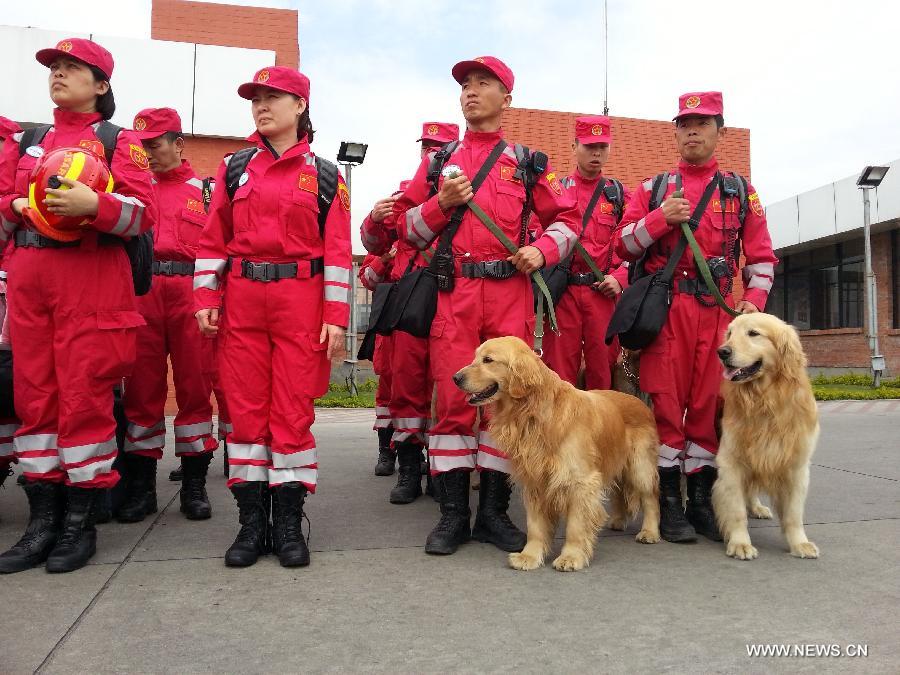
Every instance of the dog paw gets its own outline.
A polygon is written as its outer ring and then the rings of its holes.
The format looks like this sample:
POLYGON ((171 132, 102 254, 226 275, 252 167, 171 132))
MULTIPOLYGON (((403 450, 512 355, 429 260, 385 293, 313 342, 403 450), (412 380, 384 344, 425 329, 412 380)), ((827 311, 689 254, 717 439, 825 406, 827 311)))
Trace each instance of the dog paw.
POLYGON ((792 547, 790 552, 792 556, 800 558, 807 558, 814 559, 819 557, 819 551, 816 545, 813 542, 807 541, 799 544, 794 547, 792 547))
POLYGON ((759 519, 772 519, 773 515, 770 509, 762 504, 759 504, 751 507, 750 506, 749 513, 752 518, 759 519))
POLYGON ((611 518, 608 522, 608 529, 616 531, 621 531, 625 529, 626 523, 625 518, 611 518))
POLYGON ((577 571, 581 570, 588 565, 589 562, 583 554, 571 554, 567 553, 559 556, 553 562, 553 566, 556 570, 564 572, 577 571))
POLYGON ((649 544, 657 543, 660 539, 660 535, 658 531, 653 531, 646 529, 642 529, 636 534, 635 540, 640 543, 649 544))
POLYGON ((750 560, 758 557, 758 550, 748 542, 746 543, 729 543, 726 548, 726 555, 741 560, 750 560))
POLYGON ((514 569, 522 571, 528 571, 536 569, 542 566, 543 562, 540 558, 523 552, 509 554, 508 559, 509 565, 514 569))

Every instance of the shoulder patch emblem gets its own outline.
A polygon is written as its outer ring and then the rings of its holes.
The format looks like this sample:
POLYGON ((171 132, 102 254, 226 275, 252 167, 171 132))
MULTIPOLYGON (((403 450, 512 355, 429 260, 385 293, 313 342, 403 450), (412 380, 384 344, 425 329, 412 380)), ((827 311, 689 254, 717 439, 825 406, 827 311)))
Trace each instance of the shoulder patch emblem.
POLYGON ((342 205, 345 210, 349 212, 351 207, 351 203, 349 190, 345 184, 341 182, 338 186, 338 196, 342 205))
POLYGON ((754 192, 748 195, 748 202, 750 207, 754 214, 758 216, 762 216, 764 212, 758 194, 754 192))
POLYGON ((561 195, 562 188, 560 183, 554 171, 547 174, 546 178, 550 187, 557 195, 561 195))
POLYGON ((133 163, 139 168, 145 170, 149 170, 149 159, 143 147, 132 144, 129 144, 129 156, 133 163))

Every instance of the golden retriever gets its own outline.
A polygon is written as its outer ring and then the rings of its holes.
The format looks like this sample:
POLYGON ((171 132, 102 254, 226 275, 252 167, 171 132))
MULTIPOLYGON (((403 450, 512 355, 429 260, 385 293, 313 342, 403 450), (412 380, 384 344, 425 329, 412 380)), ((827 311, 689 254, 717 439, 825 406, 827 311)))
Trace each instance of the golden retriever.
POLYGON ((659 541, 658 477, 657 472, 658 438, 654 418, 650 410, 636 397, 612 391, 580 391, 551 371, 522 340, 512 337, 489 339, 476 350, 474 361, 453 376, 458 387, 469 394, 468 402, 473 405, 494 404, 488 428, 499 448, 509 455, 513 480, 521 486, 527 515, 527 542, 522 552, 509 554, 509 566, 519 570, 532 570, 542 566, 552 542, 559 518, 566 518, 565 544, 552 566, 561 571, 578 571, 591 563, 597 534, 608 518, 602 502, 605 490, 612 488, 611 529, 624 530, 628 517, 643 509, 643 524, 635 539, 646 544, 659 541))
POLYGON ((775 316, 761 313, 739 315, 730 325, 718 354, 724 366, 722 436, 717 457, 718 477, 713 489, 713 504, 728 556, 744 560, 756 558, 758 551, 751 543, 747 525, 748 513, 757 518, 772 518, 772 513, 757 499, 760 491, 770 495, 792 555, 802 558, 818 558, 818 547, 807 539, 803 524, 804 507, 808 489, 810 460, 819 434, 818 411, 806 372, 806 358, 796 331, 775 316))

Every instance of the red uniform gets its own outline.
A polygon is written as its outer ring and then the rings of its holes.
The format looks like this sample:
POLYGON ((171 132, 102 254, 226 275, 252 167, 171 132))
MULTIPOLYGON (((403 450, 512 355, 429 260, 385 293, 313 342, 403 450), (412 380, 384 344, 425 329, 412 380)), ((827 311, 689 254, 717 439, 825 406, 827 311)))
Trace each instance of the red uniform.
MULTIPOLYGON (((20 344, 14 365, 14 385, 17 411, 23 423, 14 440, 16 454, 26 476, 33 480, 61 482, 87 487, 111 487, 119 478, 112 466, 116 453, 112 387, 131 372, 135 357, 136 329, 145 322, 137 311, 129 262, 123 246, 109 236, 128 238, 153 227, 157 214, 146 156, 134 132, 120 131, 111 168, 115 183, 113 193, 98 193, 98 212, 79 246, 63 248, 16 247, 7 264, 11 312, 10 331, 13 345, 20 344)), ((24 222, 12 210, 12 201, 28 193, 28 179, 40 150, 19 157, 18 134, 14 143, 5 143, 0 161, 0 238, 5 243, 24 222)), ((97 113, 78 113, 56 109, 53 127, 39 144, 43 150, 68 146, 99 147, 94 128, 101 118, 97 113)))
MULTIPOLYGON (((651 396, 661 442, 659 465, 663 467, 677 466, 683 458, 685 472, 694 473, 704 466, 714 466, 718 444, 714 424, 722 368, 716 352, 730 319, 726 313, 715 305, 707 306, 691 293, 680 291, 679 281, 698 277, 689 247, 676 267, 673 300, 666 324, 657 339, 641 352, 641 388, 651 396)), ((739 221, 737 198, 727 199, 724 208, 718 190, 703 215, 695 235, 705 257, 726 256, 733 274, 737 272, 737 263, 732 252, 735 240, 740 240, 746 263, 743 269, 744 299, 763 310, 774 278, 775 257, 764 213, 755 190, 748 186, 749 206, 743 227, 739 221)), ((638 187, 627 207, 616 252, 627 260, 635 261, 647 250, 646 269, 650 274, 664 267, 681 234, 680 227, 668 225, 660 207, 648 213, 652 180, 648 180, 638 187)), ((713 158, 704 165, 698 166, 681 161, 677 169, 670 172, 666 195, 675 192, 675 172, 681 173, 685 198, 695 207, 719 168, 717 160, 713 158)), ((734 305, 730 293, 725 300, 734 305)))
POLYGON ((138 335, 135 374, 126 381, 124 405, 129 422, 124 451, 161 459, 165 443, 165 404, 167 396, 167 359, 171 358, 178 411, 174 421, 175 451, 177 456, 212 452, 218 445, 212 436, 211 377, 213 366, 213 341, 200 335, 194 315, 193 278, 192 270, 202 229, 206 219, 202 193, 203 183, 186 160, 177 169, 155 175, 158 216, 154 237, 155 274, 150 292, 138 298, 138 308, 148 325, 138 335))
MULTIPOLYGON (((439 293, 437 312, 431 330, 430 353, 440 356, 432 360, 431 371, 437 386, 437 417, 429 435, 429 456, 432 474, 460 469, 486 468, 508 473, 508 460, 487 432, 487 417, 482 415, 479 435, 473 433, 476 410, 467 404, 464 394, 452 383, 452 374, 470 362, 476 348, 484 339, 511 334, 529 341, 534 327, 534 302, 529 279, 518 272, 508 279, 465 278, 461 274, 461 264, 506 259, 510 253, 470 211, 466 211, 451 247, 455 260, 455 286, 452 291, 439 293)), ((535 244, 543 253, 547 265, 555 264, 571 251, 580 229, 580 221, 573 199, 565 193, 550 167, 534 186, 534 209, 545 229, 535 244)), ((431 158, 425 157, 412 181, 395 206, 398 225, 404 238, 419 249, 427 249, 449 222, 450 214, 442 212, 436 195, 429 197, 428 169, 431 158)), ((514 242, 519 240, 525 188, 513 175, 518 164, 513 147, 508 146, 476 194, 475 200, 514 242)), ((459 168, 472 179, 502 136, 502 131, 486 133, 468 131, 448 161, 459 168)))
MULTIPOLYGON (((373 362, 373 370, 379 377, 378 385, 375 398, 375 422, 373 426, 373 430, 386 429, 391 425, 391 416, 389 407, 391 395, 392 375, 390 365, 392 341, 392 336, 376 335, 373 362)), ((373 292, 378 284, 388 280, 392 262, 385 264, 380 255, 368 254, 364 260, 359 271, 359 278, 364 287, 373 292)))
POLYGON ((341 178, 321 236, 319 229, 315 158, 305 138, 276 158, 257 132, 249 138, 259 149, 250 161, 231 200, 224 188, 228 157, 220 168, 208 222, 201 236, 194 281, 195 309, 228 307, 220 323, 219 370, 234 429, 228 436, 230 474, 229 485, 247 481, 267 481, 272 485, 297 481, 314 491, 317 480, 317 451, 310 428, 314 420, 313 399, 326 393, 331 366, 326 357, 327 343, 319 341, 323 323, 347 327, 349 316, 350 267, 349 194, 341 178), (296 277, 264 282, 242 276, 242 268, 253 263, 297 263, 296 277))
MULTIPOLYGON (((544 362, 563 379, 576 386, 583 353, 585 365, 585 383, 587 389, 609 389, 611 385, 610 350, 604 342, 607 327, 615 306, 615 300, 608 298, 591 286, 570 284, 555 309, 560 334, 547 331, 544 340, 544 362)), ((604 194, 597 203, 580 239, 585 249, 600 269, 615 278, 624 288, 627 284, 628 271, 614 251, 614 234, 618 225, 616 207, 604 194)), ((563 187, 576 196, 579 212, 583 214, 601 178, 586 180, 577 170, 561 182, 563 187)), ((590 280, 594 278, 590 269, 577 251, 572 258, 571 273, 590 280)), ((628 196, 627 191, 623 196, 627 205, 628 196)))

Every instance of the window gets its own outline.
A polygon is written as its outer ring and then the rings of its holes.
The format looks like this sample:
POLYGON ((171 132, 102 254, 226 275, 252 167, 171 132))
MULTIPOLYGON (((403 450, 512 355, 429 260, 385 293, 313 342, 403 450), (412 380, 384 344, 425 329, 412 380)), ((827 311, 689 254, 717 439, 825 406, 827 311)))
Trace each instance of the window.
POLYGON ((776 276, 767 309, 800 330, 857 327, 862 326, 864 277, 863 260, 863 243, 860 239, 839 244, 825 246, 785 257, 781 264, 776 268, 776 276))

